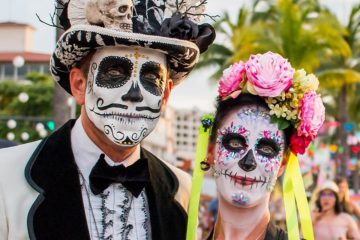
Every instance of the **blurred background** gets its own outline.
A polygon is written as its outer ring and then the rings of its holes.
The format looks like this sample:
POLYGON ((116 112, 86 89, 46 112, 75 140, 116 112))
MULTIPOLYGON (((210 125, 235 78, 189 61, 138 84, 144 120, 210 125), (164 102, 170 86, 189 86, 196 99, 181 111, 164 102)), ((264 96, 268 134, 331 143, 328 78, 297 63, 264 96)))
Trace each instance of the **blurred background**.
MULTIPOLYGON (((208 14, 213 16, 218 15, 215 23, 210 19, 203 20, 213 24, 218 32, 216 42, 201 58, 197 68, 182 85, 174 89, 167 109, 153 133, 144 142, 145 147, 149 148, 158 156, 191 173, 196 149, 198 129, 202 115, 213 112, 217 82, 223 70, 234 62, 248 59, 251 54, 269 51, 277 52, 289 60, 294 68, 303 68, 308 72, 314 72, 319 79, 322 98, 326 105, 326 121, 316 142, 310 145, 306 153, 299 157, 305 186, 310 200, 315 189, 327 179, 344 178, 348 181, 351 201, 357 204, 360 199, 359 191, 360 141, 360 0, 247 0, 208 0, 208 14)), ((2 0, 3 6, 0 11, 0 147, 7 147, 44 138, 69 119, 78 117, 79 109, 71 96, 65 93, 52 79, 49 74, 49 59, 61 30, 48 25, 56 25, 56 3, 48 0, 2 0)), ((205 235, 212 227, 217 207, 215 184, 210 174, 204 180, 199 233, 205 235)), ((272 218, 277 224, 284 225, 284 216, 280 186, 274 192, 271 203, 272 218)))

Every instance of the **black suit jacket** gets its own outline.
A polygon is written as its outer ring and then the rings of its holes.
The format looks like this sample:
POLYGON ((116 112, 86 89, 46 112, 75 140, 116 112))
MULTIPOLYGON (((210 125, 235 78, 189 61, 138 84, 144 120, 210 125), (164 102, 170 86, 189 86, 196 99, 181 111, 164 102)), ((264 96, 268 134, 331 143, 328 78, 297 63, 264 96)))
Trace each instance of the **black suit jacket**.
MULTIPOLYGON (((30 185, 40 194, 32 206, 28 215, 28 228, 30 239, 45 240, 86 240, 90 238, 85 215, 78 172, 71 147, 71 130, 75 121, 71 120, 60 129, 46 139, 42 141, 33 154, 25 170, 25 176, 30 185)), ((174 239, 184 240, 186 235, 187 214, 180 204, 174 199, 179 187, 179 181, 173 172, 161 161, 145 149, 141 149, 141 158, 147 158, 150 175, 150 183, 145 189, 148 198, 153 240, 163 240, 174 239)))

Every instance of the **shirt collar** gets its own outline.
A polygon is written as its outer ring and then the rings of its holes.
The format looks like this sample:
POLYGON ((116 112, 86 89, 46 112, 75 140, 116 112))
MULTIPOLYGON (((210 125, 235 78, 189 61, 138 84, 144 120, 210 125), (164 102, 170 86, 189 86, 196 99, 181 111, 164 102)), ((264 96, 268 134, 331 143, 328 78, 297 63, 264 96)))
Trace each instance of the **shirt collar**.
POLYGON ((140 145, 136 145, 136 150, 127 158, 121 162, 115 162, 110 159, 88 136, 85 131, 82 124, 81 115, 77 120, 71 132, 71 145, 76 163, 84 177, 88 178, 93 167, 99 159, 100 154, 104 153, 106 162, 111 166, 123 165, 127 167, 135 163, 140 157, 140 145))

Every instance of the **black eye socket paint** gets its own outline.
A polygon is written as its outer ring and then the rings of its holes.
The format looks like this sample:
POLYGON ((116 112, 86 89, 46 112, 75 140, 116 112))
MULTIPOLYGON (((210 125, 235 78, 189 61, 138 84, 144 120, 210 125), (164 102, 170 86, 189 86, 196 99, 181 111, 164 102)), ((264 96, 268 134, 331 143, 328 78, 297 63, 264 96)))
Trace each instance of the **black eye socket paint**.
POLYGON ((148 61, 143 64, 141 69, 140 72, 140 81, 145 90, 156 96, 161 96, 164 90, 165 74, 163 69, 159 63, 151 61, 148 61))
POLYGON ((240 152, 240 151, 245 149, 247 146, 245 138, 241 135, 236 133, 229 133, 225 135, 224 136, 222 142, 223 146, 229 151, 236 152, 240 152))
POLYGON ((268 157, 274 157, 278 155, 280 151, 280 148, 277 143, 270 139, 266 138, 261 138, 258 142, 256 146, 257 152, 262 155, 268 157))
POLYGON ((109 56, 104 58, 101 62, 99 66, 98 73, 96 77, 96 85, 100 87, 109 88, 117 88, 121 87, 127 83, 131 76, 133 68, 133 64, 128 58, 115 56, 109 56))

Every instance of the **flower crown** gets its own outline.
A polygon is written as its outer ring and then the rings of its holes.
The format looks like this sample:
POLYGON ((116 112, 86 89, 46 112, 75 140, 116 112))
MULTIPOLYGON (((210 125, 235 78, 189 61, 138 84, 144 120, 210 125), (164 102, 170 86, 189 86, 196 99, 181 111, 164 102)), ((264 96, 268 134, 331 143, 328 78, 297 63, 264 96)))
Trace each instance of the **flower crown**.
POLYGON ((264 98, 269 108, 272 122, 278 124, 279 128, 283 130, 292 124, 296 130, 290 138, 290 149, 295 153, 303 154, 310 143, 317 135, 325 119, 325 108, 320 96, 316 92, 319 86, 319 82, 315 75, 306 73, 303 69, 299 70, 294 70, 288 61, 278 54, 270 52, 263 54, 252 55, 246 63, 241 61, 232 65, 224 71, 219 83, 218 93, 222 101, 231 98, 236 98, 242 92, 247 92, 251 94, 260 96, 264 98))

